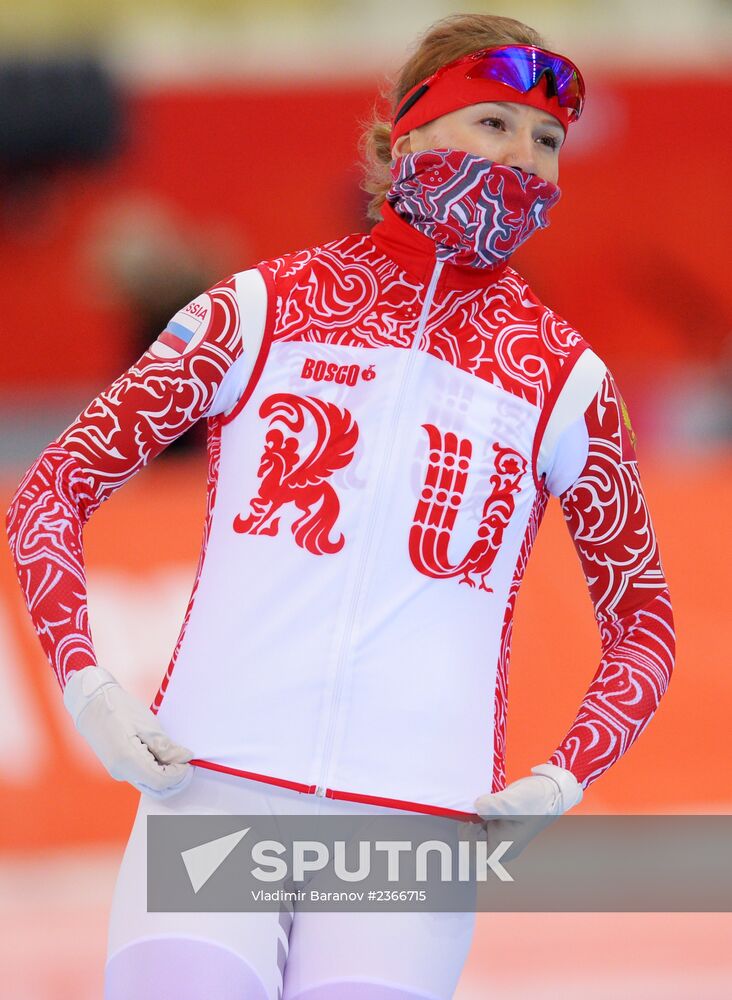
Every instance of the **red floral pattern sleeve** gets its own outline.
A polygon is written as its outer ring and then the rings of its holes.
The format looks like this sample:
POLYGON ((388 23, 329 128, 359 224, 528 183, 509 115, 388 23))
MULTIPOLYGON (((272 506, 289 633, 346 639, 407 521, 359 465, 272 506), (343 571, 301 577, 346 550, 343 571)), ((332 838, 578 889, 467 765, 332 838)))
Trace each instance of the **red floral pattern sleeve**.
POLYGON ((234 277, 215 285, 180 312, 139 360, 91 402, 72 424, 41 453, 18 487, 7 514, 7 530, 18 576, 35 629, 62 689, 70 672, 96 663, 87 610, 87 594, 82 541, 82 527, 99 505, 208 411, 227 372, 242 353, 240 324, 234 277))
POLYGON ((549 761, 570 770, 586 789, 624 753, 647 726, 667 688, 674 665, 675 637, 670 595, 661 564, 658 547, 641 485, 635 451, 635 439, 622 398, 609 371, 584 415, 589 437, 589 452, 581 475, 560 497, 563 514, 583 567, 601 636, 601 662, 570 729, 549 761))

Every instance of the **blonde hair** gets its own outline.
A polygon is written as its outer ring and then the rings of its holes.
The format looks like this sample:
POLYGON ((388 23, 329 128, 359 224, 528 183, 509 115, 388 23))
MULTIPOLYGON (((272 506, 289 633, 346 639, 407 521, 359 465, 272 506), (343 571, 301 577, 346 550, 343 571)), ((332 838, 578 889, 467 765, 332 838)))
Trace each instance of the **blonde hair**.
POLYGON ((542 37, 532 28, 515 19, 493 15, 471 14, 459 14, 444 18, 432 25, 418 41, 416 49, 400 70, 395 83, 381 96, 388 101, 390 110, 389 121, 385 120, 375 111, 371 119, 364 123, 360 144, 364 174, 362 188, 372 196, 368 208, 367 217, 377 222, 380 218, 380 210, 391 183, 391 120, 404 96, 419 82, 432 74, 441 66, 459 57, 483 48, 514 43, 546 47, 542 37))

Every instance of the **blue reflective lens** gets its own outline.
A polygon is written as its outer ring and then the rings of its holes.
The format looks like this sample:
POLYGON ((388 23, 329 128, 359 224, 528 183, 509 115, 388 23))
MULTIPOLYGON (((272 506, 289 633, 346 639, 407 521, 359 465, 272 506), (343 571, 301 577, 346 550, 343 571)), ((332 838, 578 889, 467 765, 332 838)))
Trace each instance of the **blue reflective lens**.
POLYGON ((474 53, 467 59, 474 60, 466 74, 467 79, 485 78, 505 84, 522 93, 529 92, 546 74, 555 90, 559 105, 571 109, 574 118, 580 117, 584 96, 584 85, 580 74, 576 67, 562 56, 528 46, 506 46, 474 53))

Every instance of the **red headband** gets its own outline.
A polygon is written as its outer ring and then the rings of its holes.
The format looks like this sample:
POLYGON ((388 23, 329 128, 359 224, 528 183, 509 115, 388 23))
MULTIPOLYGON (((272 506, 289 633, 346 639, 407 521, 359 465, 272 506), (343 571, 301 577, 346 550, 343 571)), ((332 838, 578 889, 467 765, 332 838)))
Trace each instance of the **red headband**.
MULTIPOLYGON (((449 112, 477 103, 493 101, 504 101, 528 105, 544 111, 558 119, 566 134, 571 113, 568 108, 560 106, 557 97, 547 97, 547 83, 537 85, 525 93, 497 81, 483 78, 467 79, 465 62, 443 68, 437 78, 392 128, 391 142, 392 146, 400 136, 449 112)), ((423 80, 410 90, 400 103, 400 107, 407 103, 428 81, 423 80)))

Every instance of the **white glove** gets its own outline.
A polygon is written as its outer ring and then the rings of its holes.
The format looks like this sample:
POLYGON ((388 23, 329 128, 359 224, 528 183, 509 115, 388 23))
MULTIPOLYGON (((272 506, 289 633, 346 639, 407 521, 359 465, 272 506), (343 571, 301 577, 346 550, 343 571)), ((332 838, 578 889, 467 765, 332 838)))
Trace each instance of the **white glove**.
POLYGON ((78 730, 87 741, 112 777, 120 781, 127 781, 142 792, 163 799, 184 789, 192 778, 193 768, 187 762, 194 756, 190 750, 174 743, 161 728, 154 714, 143 704, 123 689, 112 675, 102 667, 89 666, 70 674, 63 695, 64 702, 78 730))
POLYGON ((583 790, 581 785, 570 771, 556 765, 546 763, 532 767, 532 775, 517 780, 499 792, 480 796, 475 802, 475 810, 486 822, 483 827, 487 834, 489 843, 497 846, 501 841, 508 840, 513 841, 513 845, 504 855, 507 860, 517 857, 529 841, 556 818, 575 806, 582 800, 583 790))

